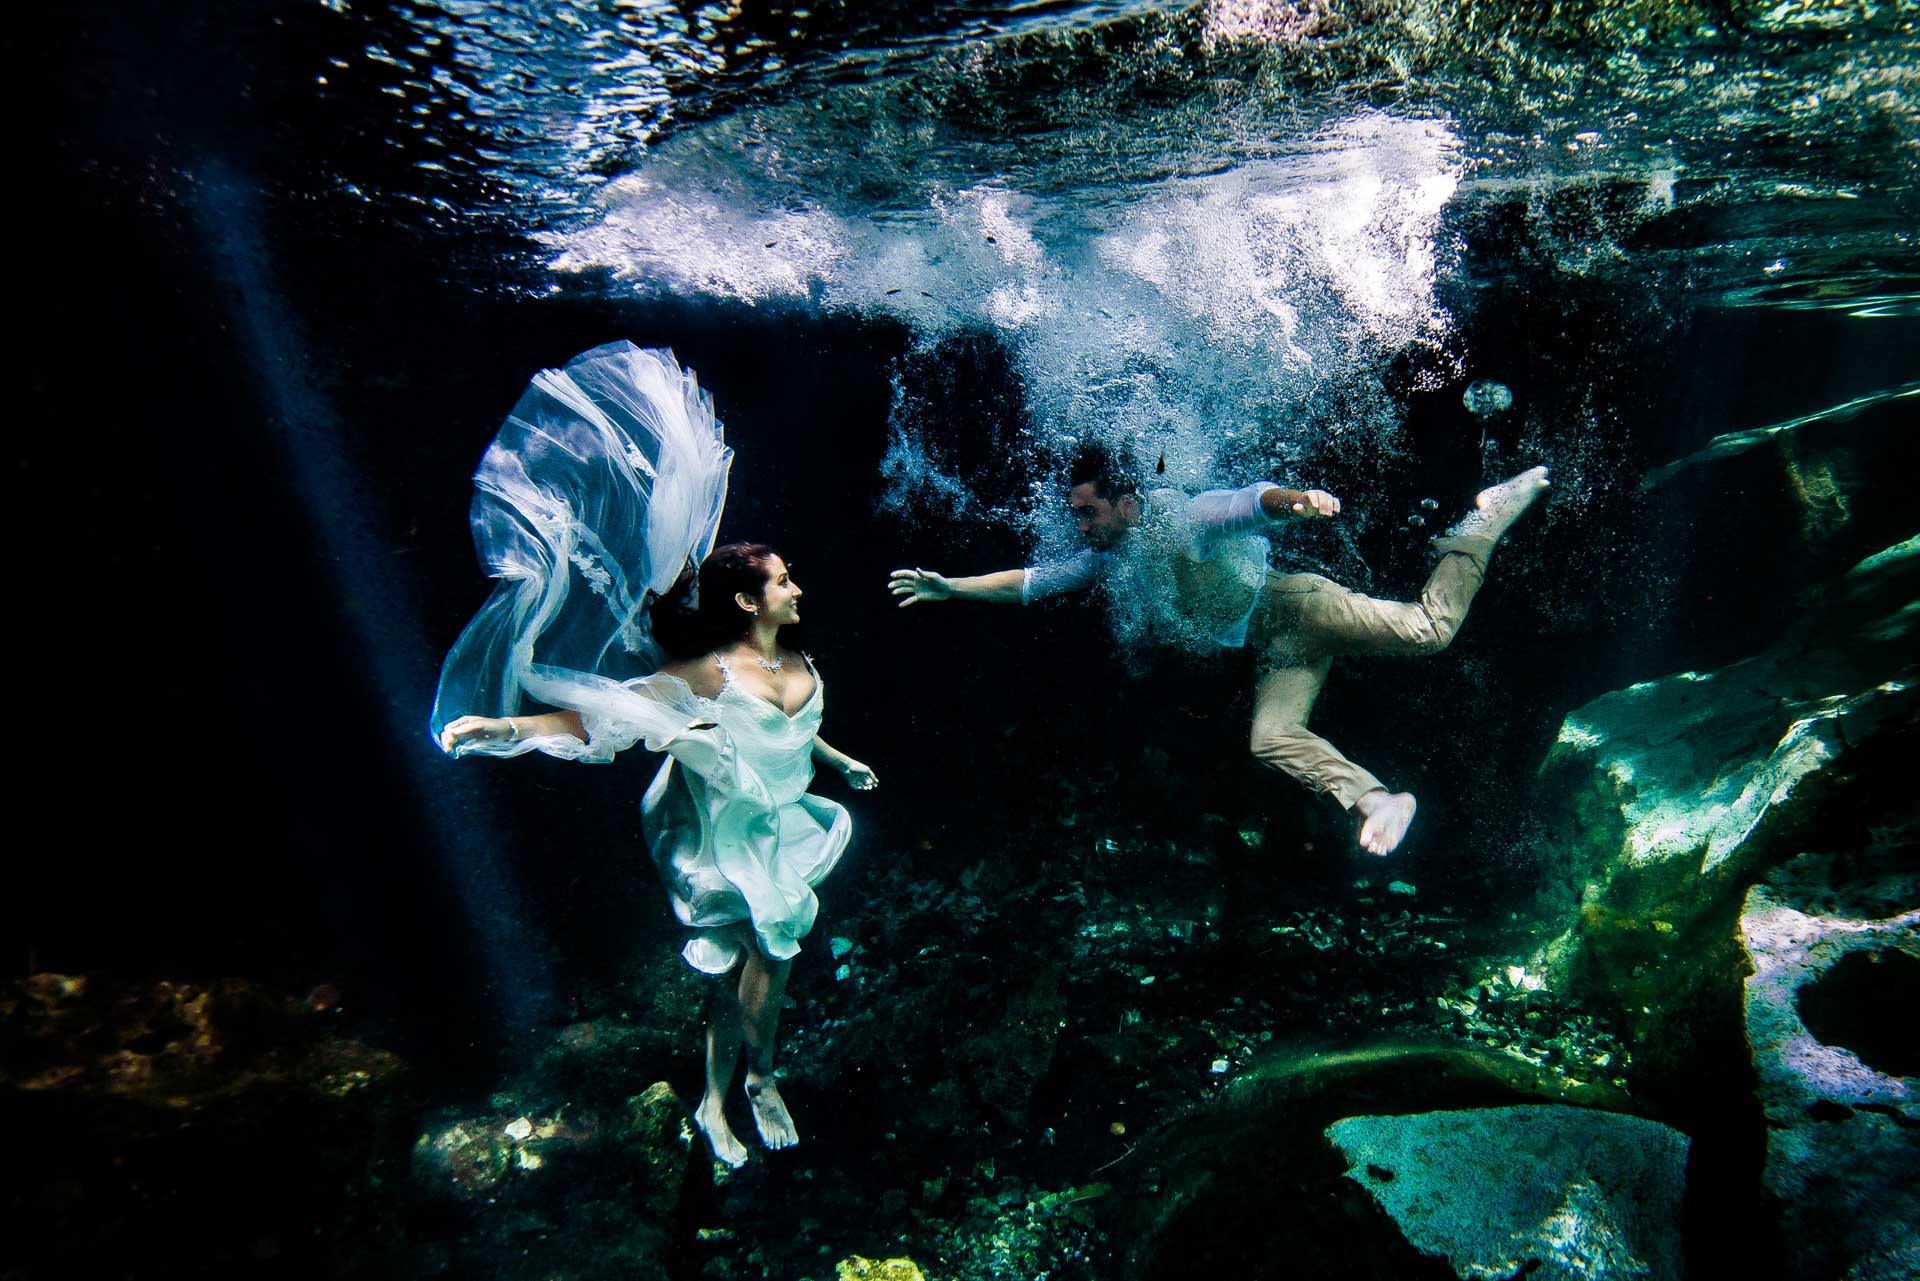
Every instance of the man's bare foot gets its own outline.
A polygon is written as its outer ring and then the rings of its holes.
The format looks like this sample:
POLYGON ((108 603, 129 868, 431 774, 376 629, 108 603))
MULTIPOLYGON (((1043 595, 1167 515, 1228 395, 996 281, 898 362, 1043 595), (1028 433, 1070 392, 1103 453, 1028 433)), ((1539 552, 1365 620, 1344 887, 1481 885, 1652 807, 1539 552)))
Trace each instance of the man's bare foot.
POLYGON ((695 1124, 708 1139, 715 1157, 731 1167, 738 1168, 745 1164, 749 1156, 748 1150, 732 1132, 725 1117, 723 1108, 717 1098, 710 1096, 702 1099, 694 1115, 695 1124))
POLYGON ((1506 481, 1483 490, 1475 498, 1475 509, 1449 531, 1453 535, 1483 536, 1498 539, 1549 485, 1547 468, 1539 465, 1506 481))
POLYGON ((799 1140, 796 1127, 778 1091, 776 1079, 772 1074, 762 1075, 749 1072, 746 1078, 746 1090, 759 1133, 766 1147, 772 1151, 796 1145, 799 1140))
POLYGON ((1403 841, 1416 809, 1416 801, 1411 793, 1390 793, 1380 789, 1366 793, 1354 806, 1364 816, 1357 842, 1370 853, 1382 856, 1389 854, 1403 841))

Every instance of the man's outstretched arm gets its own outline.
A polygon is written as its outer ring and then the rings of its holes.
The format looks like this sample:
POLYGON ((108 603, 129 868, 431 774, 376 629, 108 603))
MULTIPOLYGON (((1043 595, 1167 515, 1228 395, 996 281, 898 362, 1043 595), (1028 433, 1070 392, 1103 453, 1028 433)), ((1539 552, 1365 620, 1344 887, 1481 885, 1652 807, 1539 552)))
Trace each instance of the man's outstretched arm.
POLYGON ((1294 490, 1280 487, 1266 488, 1259 495, 1259 506, 1264 515, 1274 519, 1287 517, 1330 518, 1339 514, 1341 509, 1340 499, 1327 492, 1319 490, 1294 490))
POLYGON ((902 608, 919 603, 952 600, 973 600, 992 603, 1021 603, 1026 573, 1023 569, 1008 570, 974 577, 947 578, 937 573, 920 569, 898 569, 889 576, 889 588, 902 608))

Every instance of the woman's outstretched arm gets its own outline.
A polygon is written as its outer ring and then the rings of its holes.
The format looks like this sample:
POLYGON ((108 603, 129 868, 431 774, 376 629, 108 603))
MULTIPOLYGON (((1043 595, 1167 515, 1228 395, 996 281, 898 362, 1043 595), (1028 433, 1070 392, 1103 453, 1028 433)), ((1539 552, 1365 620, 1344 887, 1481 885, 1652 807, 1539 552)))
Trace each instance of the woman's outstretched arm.
POLYGON ((462 716, 448 723, 442 732, 441 745, 444 752, 455 753, 459 747, 472 743, 497 742, 515 742, 528 738, 570 735, 585 743, 589 740, 579 714, 569 709, 548 713, 500 718, 462 716))

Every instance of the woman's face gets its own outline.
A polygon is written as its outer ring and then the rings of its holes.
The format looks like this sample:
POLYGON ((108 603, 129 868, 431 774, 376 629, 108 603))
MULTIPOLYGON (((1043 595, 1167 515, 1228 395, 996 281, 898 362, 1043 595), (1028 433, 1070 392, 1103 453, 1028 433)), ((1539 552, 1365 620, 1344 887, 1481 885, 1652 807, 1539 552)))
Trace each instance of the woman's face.
POLYGON ((803 593, 801 588, 794 582, 783 559, 774 554, 766 560, 767 582, 757 606, 760 616, 777 627, 800 622, 798 602, 803 593))

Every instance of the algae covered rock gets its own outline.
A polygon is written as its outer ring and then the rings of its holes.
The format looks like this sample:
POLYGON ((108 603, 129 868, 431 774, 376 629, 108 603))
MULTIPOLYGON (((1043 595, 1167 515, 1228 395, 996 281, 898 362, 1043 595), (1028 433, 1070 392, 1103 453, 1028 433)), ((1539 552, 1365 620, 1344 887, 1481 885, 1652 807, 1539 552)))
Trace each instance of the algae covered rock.
POLYGON ((1914 659, 1915 599, 1920 597, 1920 539, 1910 539, 1860 562, 1802 612, 1801 620, 1774 648, 1714 672, 1680 672, 1605 695, 1568 715, 1541 769, 1539 784, 1548 831, 1541 848, 1541 916, 1557 933, 1535 958, 1557 986, 1570 984, 1589 994, 1623 996, 1632 1007, 1675 984, 1663 970, 1675 956, 1695 956, 1724 939, 1741 891, 1771 865, 1798 851, 1793 843, 1811 818, 1875 758, 1897 753, 1920 708, 1914 659))
POLYGON ((416 1138, 411 1165, 416 1191, 424 1197, 487 1204, 506 1198, 529 1204, 579 1188, 585 1180, 615 1179, 626 1189, 625 1200, 654 1222, 670 1220, 679 1197, 690 1144, 685 1109, 667 1082, 657 1082, 627 1101, 625 1125, 603 1122, 593 1110, 565 1102, 543 1107, 522 1106, 512 1093, 495 1096, 495 1111, 442 1115, 416 1138))
POLYGON ((855 1255, 837 1262, 835 1275, 836 1281, 927 1281, 921 1270, 910 1258, 900 1257, 883 1260, 875 1260, 855 1255))
POLYGON ((1606 1118, 1609 1114, 1567 1104, 1629 1107, 1627 1096, 1601 1084, 1581 1085, 1502 1051, 1439 1038, 1388 1037, 1355 1046, 1310 1039, 1273 1044, 1207 1105, 1138 1140, 1138 1152, 1113 1170, 1114 1203, 1102 1223, 1126 1246, 1126 1275, 1146 1281, 1184 1281, 1191 1276, 1295 1276, 1417 1281, 1452 1276, 1450 1264, 1395 1228, 1390 1212, 1348 1175, 1348 1161, 1330 1138, 1330 1125, 1387 1109, 1431 1115, 1495 1115, 1502 1111, 1563 1113, 1606 1118), (1285 1242, 1284 1269, 1275 1270, 1274 1242, 1285 1242))
POLYGON ((636 1192, 647 1211, 657 1221, 664 1222, 671 1218, 680 1195, 692 1139, 687 1111, 668 1082, 655 1082, 629 1102, 629 1148, 636 1162, 636 1192))
POLYGON ((568 1157, 595 1147, 601 1137, 597 1123, 568 1118, 565 1107, 548 1112, 513 1110, 445 1118, 419 1135, 413 1149, 412 1171, 416 1190, 425 1197, 442 1196, 489 1203, 504 1194, 525 1192, 535 1180, 547 1178, 559 1159, 563 1183, 570 1178, 568 1157))
POLYGON ((0 1200, 27 1231, 13 1233, 4 1272, 10 1276, 166 1275, 289 1272, 296 1251, 301 1269, 316 1275, 364 1275, 392 1237, 390 1179, 404 1168, 407 1066, 396 1055, 348 1036, 336 989, 324 985, 302 999, 248 980, 119 982, 103 977, 42 973, 0 986, 0 1123, 10 1139, 10 1180, 0 1177, 0 1200))
POLYGON ((1570 1107, 1545 1105, 1346 1118, 1325 1131, 1351 1164, 1348 1174, 1380 1203, 1412 1245, 1425 1253, 1444 1256, 1461 1278, 1646 1278, 1667 1281, 1683 1273, 1678 1227, 1688 1140, 1670 1127, 1639 1118, 1570 1107))
POLYGON ((1806 854, 1783 866, 1746 896, 1739 932, 1754 972, 1746 981, 1745 1016, 1758 1090, 1768 1123, 1765 1184, 1781 1201, 1790 1277, 1910 1278, 1920 1266, 1920 988, 1920 865, 1911 842, 1876 858, 1844 860, 1829 853, 1806 854))

